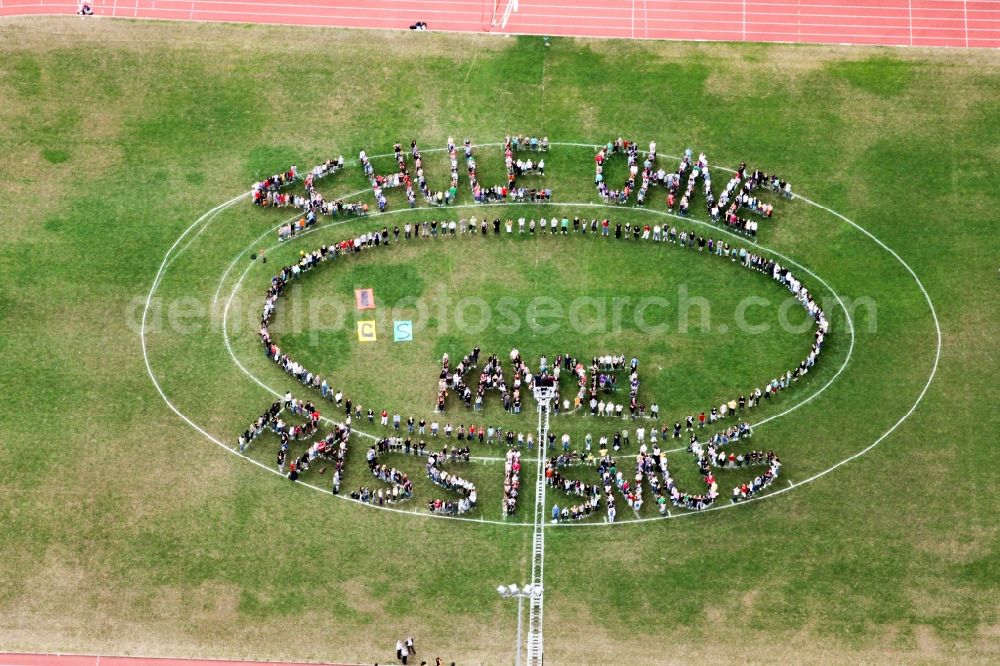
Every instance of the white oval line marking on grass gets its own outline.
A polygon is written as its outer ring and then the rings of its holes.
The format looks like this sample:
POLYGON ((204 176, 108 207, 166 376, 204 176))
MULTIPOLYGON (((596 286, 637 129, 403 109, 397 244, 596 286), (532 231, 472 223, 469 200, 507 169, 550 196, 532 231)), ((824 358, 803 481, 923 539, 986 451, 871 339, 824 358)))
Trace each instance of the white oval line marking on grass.
POLYGON ((192 236, 190 240, 171 257, 165 268, 164 273, 168 270, 171 265, 191 246, 212 223, 219 213, 238 203, 239 199, 229 201, 225 206, 215 209, 198 231, 192 236))
MULTIPOLYGON (((935 378, 941 356, 942 338, 940 323, 930 295, 913 269, 892 249, 865 228, 833 210, 815 202, 800 194, 795 194, 796 197, 837 217, 865 235, 890 254, 902 265, 913 278, 927 303, 934 323, 936 335, 935 355, 931 370, 927 380, 911 407, 888 429, 871 444, 828 468, 811 476, 797 484, 789 483, 789 487, 773 491, 739 503, 740 506, 782 494, 799 486, 809 483, 862 456, 872 450, 909 418, 921 403, 935 378)), ((249 194, 243 194, 212 209, 188 227, 167 251, 151 286, 143 312, 140 335, 144 361, 148 373, 156 389, 171 410, 192 427, 225 450, 276 474, 281 473, 252 459, 242 456, 196 424, 179 410, 164 393, 153 371, 149 360, 145 334, 145 328, 149 309, 152 298, 161 281, 171 253, 189 232, 208 215, 225 206, 231 205, 249 194)), ((377 506, 373 508, 423 517, 446 518, 453 520, 513 526, 531 526, 527 523, 515 523, 469 518, 440 516, 377 506)), ((704 511, 675 514, 625 521, 613 524, 628 524, 696 515, 710 511, 730 508, 738 505, 714 505, 704 511)), ((679 218, 700 224, 738 238, 743 238, 723 228, 690 218, 679 218)), ((815 397, 819 392, 782 413, 762 420, 758 426, 786 414, 804 404, 815 397)), ((553 526, 568 527, 584 527, 608 524, 596 522, 592 523, 561 523, 553 526)), ((854 345, 854 329, 849 315, 838 295, 838 300, 847 317, 852 335, 848 358, 854 345)), ((813 273, 795 262, 790 262, 822 281, 832 293, 836 294, 825 282, 813 273)), ((580 147, 595 148, 592 144, 568 144, 554 142, 550 145, 567 145, 580 147)), ((846 360, 834 377, 821 390, 825 390, 846 366, 846 360)), ((326 490, 308 483, 303 484, 326 494, 326 490)), ((670 217, 679 217, 662 211, 647 211, 670 217)), ((338 495, 337 497, 368 506, 374 506, 338 495)), ((575 204, 605 208, 614 208, 598 204, 575 204)), ((461 207, 482 207, 482 204, 469 204, 461 207)), ((433 152, 440 149, 431 149, 424 152, 433 152)), ((778 252, 774 254, 789 260, 778 252)), ((733 171, 724 167, 716 167, 728 171, 733 171)), ((399 212, 394 210, 384 214, 399 212)), ((224 337, 228 339, 224 329, 224 337)))
MULTIPOLYGON (((847 367, 852 357, 855 344, 855 329, 849 312, 841 297, 824 279, 808 268, 779 252, 754 242, 754 246, 775 256, 802 270, 814 278, 835 297, 844 313, 850 336, 849 348, 844 360, 832 377, 822 386, 780 413, 770 416, 750 425, 755 428, 789 414, 811 401, 832 385, 847 367)), ((223 334, 226 346, 232 359, 243 372, 261 387, 275 395, 280 397, 279 393, 248 371, 236 357, 229 340, 227 323, 229 307, 243 280, 254 264, 249 264, 234 286, 226 305, 223 317, 223 334)), ((720 228, 708 222, 661 211, 641 208, 627 209, 683 220, 724 232, 736 239, 749 240, 729 230, 720 228)), ((353 220, 349 218, 311 229, 285 243, 281 241, 268 247, 266 251, 285 246, 308 234, 324 230, 353 220)), ((546 204, 546 205, 620 210, 621 208, 603 204, 587 203, 546 204)), ((495 204, 461 204, 447 207, 451 209, 480 208, 487 206, 504 207, 510 204, 499 203, 495 204)), ((368 216, 374 218, 394 214, 409 212, 414 209, 398 209, 368 216)))
MULTIPOLYGON (((245 253, 268 236, 276 232, 282 226, 302 216, 301 212, 286 219, 273 228, 266 231, 259 236, 242 250, 232 261, 226 269, 221 277, 212 301, 213 306, 217 303, 218 297, 226 278, 239 260, 245 253)), ((343 195, 336 198, 346 198, 355 196, 368 191, 367 189, 343 195)), ((336 222, 338 224, 342 224, 351 218, 347 218, 336 222)), ((332 223, 323 226, 331 226, 332 223)))

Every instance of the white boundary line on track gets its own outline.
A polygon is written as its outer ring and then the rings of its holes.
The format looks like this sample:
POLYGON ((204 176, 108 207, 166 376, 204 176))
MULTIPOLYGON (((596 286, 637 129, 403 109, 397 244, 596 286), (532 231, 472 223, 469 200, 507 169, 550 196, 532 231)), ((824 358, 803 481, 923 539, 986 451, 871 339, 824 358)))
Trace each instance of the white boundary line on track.
MULTIPOLYGON (((739 0, 648 0, 654 6, 648 11, 661 12, 691 12, 690 7, 714 7, 710 11, 716 12, 733 10, 739 0), (684 5, 684 8, 673 7, 673 4, 684 5)), ((799 2, 770 2, 754 1, 753 8, 828 9, 835 12, 846 8, 879 12, 898 10, 902 8, 875 4, 857 5, 853 4, 821 3, 803 5, 799 2)), ((345 9, 357 9, 343 4, 329 6, 313 3, 283 3, 279 1, 264 2, 257 0, 214 0, 207 4, 270 8, 306 8, 340 10, 345 9)), ((70 8, 78 6, 70 2, 52 2, 47 0, 17 1, 11 2, 7 0, 5 8, 37 7, 70 8)), ((606 11, 612 15, 622 16, 622 7, 609 7, 598 2, 581 2, 578 6, 598 11, 606 11)), ((956 12, 959 4, 967 8, 967 0, 951 0, 951 6, 927 7, 920 10, 926 12, 956 12)), ((432 4, 445 6, 450 5, 462 8, 469 7, 467 0, 432 0, 432 4)), ((532 3, 530 8, 565 12, 567 5, 532 3)), ((189 8, 171 7, 148 7, 153 10, 180 13, 189 12, 189 8)), ((388 5, 399 3, 412 7, 412 0, 381 0, 380 4, 388 5)), ((1000 12, 1000 8, 987 7, 977 10, 985 13, 1000 12)), ((453 13, 476 15, 474 10, 454 11, 453 13)), ((205 9, 196 9, 201 13, 221 13, 217 11, 205 9)), ((95 10, 106 7, 106 2, 104 6, 94 6, 95 10)), ((125 9, 133 9, 134 5, 128 4, 125 9)), ((177 0, 173 4, 182 4, 177 0)), ((0 8, 5 4, 0 1, 0 8)), ((201 4, 199 0, 194 5, 201 4)))
MULTIPOLYGON (((898 14, 885 15, 843 13, 844 7, 830 6, 829 13, 809 11, 827 6, 812 5, 808 7, 796 6, 800 11, 796 16, 807 19, 862 19, 862 21, 832 22, 790 22, 791 15, 781 11, 754 11, 755 18, 747 18, 744 5, 739 26, 726 30, 687 28, 679 29, 686 33, 713 32, 745 36, 747 25, 860 29, 905 29, 909 15, 900 8, 898 14), (787 21, 760 20, 764 17, 782 18, 787 21)), ((326 10, 333 12, 354 12, 346 14, 300 12, 294 15, 310 18, 334 20, 355 20, 360 18, 394 24, 388 29, 403 29, 394 26, 400 22, 397 7, 346 6, 324 7, 307 4, 244 2, 212 2, 213 5, 222 4, 262 10, 229 12, 204 9, 195 10, 199 15, 230 14, 232 18, 221 20, 191 18, 191 8, 175 7, 147 8, 157 12, 178 14, 176 18, 158 20, 185 20, 191 22, 240 22, 243 17, 274 16, 274 11, 263 11, 269 8, 281 9, 326 10), (372 16, 371 12, 383 12, 387 16, 372 16)), ((700 25, 714 24, 734 26, 734 19, 718 18, 719 10, 705 9, 689 9, 679 10, 654 8, 652 12, 666 12, 667 16, 646 18, 647 24, 663 24, 669 27, 653 29, 671 30, 673 26, 690 23, 700 25), (683 13, 683 17, 675 16, 673 12, 683 13)), ((575 28, 594 29, 592 25, 549 22, 543 19, 567 19, 565 8, 553 7, 554 13, 521 14, 517 23, 521 28, 537 28, 542 32, 547 28, 575 28)), ((634 35, 634 13, 630 22, 630 12, 616 10, 607 15, 575 13, 572 18, 600 21, 618 21, 622 31, 631 31, 630 35, 621 38, 642 39, 634 35)), ((438 18, 435 23, 463 25, 476 23, 477 12, 441 9, 422 9, 423 14, 441 14, 468 18, 438 18)), ((933 18, 935 22, 961 22, 965 29, 967 49, 969 32, 996 32, 993 28, 970 27, 966 9, 961 16, 945 16, 933 18)), ((855 37, 882 39, 899 39, 897 35, 872 35, 844 33, 804 33, 798 35, 834 38, 855 37)), ((948 31, 948 27, 926 26, 925 32, 948 31)), ((761 34, 790 35, 787 31, 756 31, 761 34)), ((73 8, 75 6, 50 4, 42 6, 73 8)), ((948 8, 927 8, 936 11, 956 11, 948 8)), ((720 3, 731 7, 734 3, 720 3)))
MULTIPOLYGON (((795 44, 854 46, 881 46, 893 48, 908 48, 909 44, 895 35, 800 33, 793 34, 786 31, 772 31, 756 29, 754 38, 749 41, 770 44, 795 44)), ((490 33, 462 28, 443 29, 436 32, 463 34, 475 33, 501 35, 505 37, 516 36, 538 37, 544 34, 560 37, 603 39, 617 39, 622 37, 594 31, 593 26, 524 24, 523 28, 535 28, 536 32, 510 31, 502 33, 490 33), (572 33, 562 32, 562 29, 575 29, 572 33)), ((343 23, 307 23, 283 21, 255 21, 238 17, 223 19, 197 18, 192 22, 206 24, 243 24, 318 29, 341 29, 398 32, 403 27, 395 26, 347 25, 343 23)), ((634 38, 641 41, 675 41, 715 43, 736 40, 740 30, 684 28, 680 34, 672 33, 634 38)), ((968 46, 954 43, 955 37, 925 35, 920 37, 921 43, 914 46, 945 49, 969 48, 998 49, 994 28, 969 27, 969 33, 988 33, 989 37, 970 36, 968 46), (987 43, 973 45, 973 41, 987 43)), ((22 14, 5 14, 2 16, 66 16, 64 12, 53 11, 22 14)), ((180 19, 145 16, 140 20, 151 21, 171 21, 180 19)), ((346 19, 357 20, 357 17, 307 16, 307 18, 346 19)), ((49 4, 44 6, 55 9, 61 7, 73 8, 73 5, 49 4)), ((273 17, 271 13, 254 13, 254 15, 273 17)), ((761 20, 760 25, 772 25, 761 20)), ((21 5, 34 7, 40 5, 21 5)))
MULTIPOLYGON (((393 2, 403 3, 408 11, 413 0, 384 0, 376 7, 344 3, 331 5, 297 2, 271 2, 231 0, 214 0, 204 3, 197 1, 178 6, 138 8, 181 15, 191 13, 191 5, 195 6, 195 13, 247 15, 264 13, 260 12, 239 11, 240 7, 258 10, 313 10, 335 12, 359 12, 348 16, 352 18, 364 16, 366 12, 376 11, 396 14, 392 20, 400 21, 398 14, 402 9, 389 5, 393 2), (200 4, 207 4, 213 7, 233 7, 237 10, 230 12, 218 9, 196 8, 200 4)), ((804 16, 855 17, 875 19, 896 19, 904 16, 901 6, 890 7, 874 5, 814 4, 805 5, 786 2, 754 2, 751 11, 759 14, 791 17, 789 10, 805 10, 804 16), (877 12, 869 14, 845 14, 844 9, 877 12), (828 11, 824 14, 811 14, 814 10, 828 11), (763 11, 767 8, 775 8, 771 11, 763 11)), ((740 0, 702 0, 697 2, 683 1, 684 7, 659 6, 647 7, 646 12, 666 14, 665 18, 655 20, 664 22, 677 20, 677 13, 686 17, 699 14, 717 15, 721 12, 732 11, 740 0)), ((468 16, 470 23, 481 23, 482 12, 471 9, 470 3, 457 0, 432 0, 431 4, 438 6, 452 5, 458 9, 423 9, 425 13, 442 13, 454 16, 468 16)), ((609 6, 596 3, 583 3, 576 8, 598 13, 594 15, 578 14, 584 18, 629 20, 630 12, 626 7, 609 6)), ((529 15, 541 17, 566 17, 567 5, 533 4, 530 9, 546 12, 529 15)), ((33 7, 72 8, 77 6, 71 3, 57 3, 36 0, 32 3, 8 4, 7 8, 33 7)), ((961 8, 956 7, 928 7, 920 10, 930 12, 956 12, 961 8)), ((967 14, 967 0, 953 0, 954 5, 961 3, 962 14, 967 14)), ((982 12, 996 12, 1000 9, 983 8, 982 12)), ((841 28, 842 24, 824 24, 841 28)), ((963 17, 952 17, 952 20, 963 20, 963 17)), ((125 8, 136 10, 135 5, 125 8)))
POLYGON ((968 48, 969 46, 969 34, 968 11, 967 0, 963 0, 963 17, 964 29, 965 47, 968 48))
MULTIPOLYGON (((740 23, 744 34, 748 25, 860 29, 901 29, 906 27, 907 14, 900 9, 900 13, 889 15, 855 14, 839 12, 834 8, 828 13, 805 11, 795 15, 808 21, 789 22, 791 16, 785 12, 756 12, 748 19, 745 6, 740 23), (818 19, 835 18, 844 22, 809 22, 808 19, 818 19), (780 21, 760 20, 767 16, 784 19, 780 21), (846 19, 861 19, 864 21, 843 21, 846 19)), ((329 12, 351 12, 346 14, 326 13, 308 13, 308 10, 324 10, 328 8, 303 4, 236 2, 212 2, 211 4, 227 4, 238 8, 247 6, 259 11, 233 11, 233 18, 222 21, 238 20, 243 17, 274 16, 274 12, 264 11, 268 8, 286 10, 307 9, 294 15, 320 19, 343 20, 365 19, 395 24, 400 24, 399 10, 393 7, 339 6, 329 8, 329 12), (372 16, 372 12, 386 14, 372 16)), ((706 24, 734 25, 734 18, 718 18, 719 10, 703 9, 688 9, 681 12, 684 16, 671 15, 647 17, 648 24, 665 24, 666 28, 653 28, 668 30, 680 24, 706 24)), ((545 28, 579 27, 591 29, 595 26, 552 22, 545 19, 567 19, 566 11, 549 13, 519 14, 517 22, 520 27, 545 28)), ((632 13, 615 11, 607 15, 601 14, 574 13, 571 18, 578 19, 620 23, 620 30, 631 32, 621 38, 635 39, 634 8, 632 13)), ((453 18, 435 18, 436 23, 462 25, 476 23, 474 18, 479 12, 442 9, 421 9, 422 14, 442 14, 453 18)), ((177 18, 167 19, 192 21, 189 9, 180 7, 151 8, 157 12, 177 14, 177 18)), ((963 22, 968 32, 968 21, 966 16, 934 17, 935 22, 951 21, 963 22)), ((845 32, 836 34, 816 33, 833 38, 869 35, 855 35, 845 32)), ((230 14, 226 11, 197 9, 198 14, 230 14)), ((946 31, 947 27, 927 26, 926 31, 946 31)), ((718 31, 741 34, 741 27, 718 31)), ((684 32, 713 32, 709 30, 683 28, 684 32)), ((877 38, 896 38, 888 35, 871 35, 877 38)), ((978 29, 993 32, 989 27, 978 29)), ((651 10, 671 12, 680 10, 651 10)), ((808 10, 814 7, 799 7, 808 10)))
MULTIPOLYGON (((687 512, 612 523, 619 525, 686 517, 743 505, 781 495, 795 488, 809 483, 862 456, 877 446, 909 418, 921 403, 935 378, 941 356, 942 338, 940 323, 930 295, 912 268, 891 248, 864 228, 841 214, 800 194, 795 197, 831 214, 845 222, 868 237, 880 247, 888 252, 910 273, 927 302, 935 327, 936 337, 935 356, 931 371, 923 388, 907 412, 871 444, 828 468, 794 484, 735 504, 716 504, 700 512, 687 512)), ((282 476, 277 470, 240 454, 206 431, 181 412, 166 396, 153 371, 149 359, 145 333, 145 328, 150 304, 167 266, 170 255, 187 234, 209 215, 233 204, 249 194, 245 193, 213 208, 193 223, 180 235, 164 256, 147 297, 140 330, 140 338, 145 366, 155 388, 170 409, 193 428, 230 453, 246 459, 269 472, 282 476)), ((531 524, 445 516, 371 505, 339 494, 335 497, 381 510, 427 518, 440 518, 475 523, 509 526, 531 526, 531 524)), ((560 523, 553 526, 564 527, 590 527, 604 525, 608 523, 560 523)), ((554 142, 550 145, 557 145, 595 148, 597 144, 567 143, 554 142)), ((331 494, 325 489, 306 482, 299 483, 325 494, 331 494)), ((664 211, 649 211, 668 216, 664 211)), ((586 204, 590 206, 606 208, 598 204, 586 204)), ((487 207, 480 204, 471 204, 467 206, 487 207)), ((412 209, 399 209, 385 214, 412 209)), ((684 218, 697 223, 702 221, 684 218)), ((802 268, 816 277, 810 270, 802 268)), ((713 228, 709 223, 701 223, 713 228)))
POLYGON ((912 4, 912 0, 907 0, 907 10, 908 26, 909 46, 913 47, 913 27, 912 4))

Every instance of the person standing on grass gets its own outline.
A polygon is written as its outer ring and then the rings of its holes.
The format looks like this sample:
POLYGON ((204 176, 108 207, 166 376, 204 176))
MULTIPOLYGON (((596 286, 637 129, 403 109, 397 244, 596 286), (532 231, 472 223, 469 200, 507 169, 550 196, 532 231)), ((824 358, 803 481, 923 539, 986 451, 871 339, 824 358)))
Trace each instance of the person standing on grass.
POLYGON ((396 654, 397 660, 402 660, 403 641, 397 639, 396 646, 396 654))
POLYGON ((411 656, 417 654, 415 647, 415 643, 413 637, 408 637, 405 642, 405 646, 408 650, 411 656))

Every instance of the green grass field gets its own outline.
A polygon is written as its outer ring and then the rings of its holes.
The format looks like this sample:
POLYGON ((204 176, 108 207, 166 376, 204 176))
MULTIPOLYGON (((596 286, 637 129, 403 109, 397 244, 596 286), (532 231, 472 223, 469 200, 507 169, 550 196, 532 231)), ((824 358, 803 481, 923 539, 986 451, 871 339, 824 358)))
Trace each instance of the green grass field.
MULTIPOLYGON (((218 448, 169 409, 148 375, 139 333, 145 303, 159 273, 145 337, 149 364, 170 402, 206 432, 228 444, 274 399, 233 361, 279 392, 304 390, 260 354, 255 322, 269 276, 300 251, 367 230, 444 215, 439 211, 406 211, 394 191, 388 217, 324 222, 306 237, 268 250, 266 266, 247 255, 278 242, 271 230, 292 212, 256 209, 243 199, 181 235, 209 210, 245 192, 258 177, 343 154, 351 166, 321 188, 330 195, 366 189, 357 152, 390 153, 393 142, 416 138, 425 152, 453 137, 491 144, 510 132, 545 134, 556 143, 545 160, 556 203, 542 211, 508 207, 495 214, 607 216, 624 224, 664 218, 652 211, 571 207, 597 201, 590 146, 618 136, 657 143, 665 169, 688 146, 724 168, 746 162, 789 179, 799 193, 848 217, 897 252, 924 284, 940 321, 941 351, 934 381, 913 413, 867 454, 804 486, 736 509, 628 525, 546 530, 546 656, 549 663, 794 662, 995 662, 1000 656, 1000 485, 991 462, 1000 421, 996 414, 997 251, 995 174, 1000 163, 1000 55, 979 51, 637 42, 525 38, 47 19, 0 22, 0 190, 4 203, 0 257, 0 396, 0 649, 369 662, 389 662, 396 637, 414 635, 424 657, 488 664, 512 662, 516 612, 493 588, 528 577, 531 528, 426 518, 423 504, 432 492, 417 460, 393 459, 419 479, 411 516, 361 507, 290 483, 218 448)), ((768 378, 806 356, 811 334, 775 327, 784 290, 753 272, 679 248, 575 236, 526 238, 502 236, 412 242, 318 268, 284 297, 273 330, 291 354, 343 383, 360 403, 432 418, 438 361, 479 344, 487 354, 623 353, 641 358, 642 396, 670 422, 768 378), (393 345, 387 305, 402 299, 530 299, 540 292, 556 299, 665 296, 672 304, 653 316, 669 330, 653 337, 630 325, 581 336, 562 323, 549 332, 455 325, 453 307, 429 317, 413 343, 393 345), (380 341, 361 346, 349 306, 341 326, 311 305, 322 299, 348 304, 361 285, 377 290, 380 341), (735 307, 748 295, 771 301, 751 318, 773 324, 769 334, 747 335, 732 325, 735 307), (710 303, 709 329, 681 330, 680 287, 710 303)), ((874 443, 914 407, 935 367, 937 331, 926 297, 900 261, 852 225, 806 202, 775 200, 775 218, 760 224, 759 243, 804 265, 855 308, 853 346, 843 311, 828 308, 833 328, 817 369, 752 418, 776 417, 834 380, 817 398, 759 428, 752 444, 782 455, 781 487, 808 479, 874 443)), ((476 518, 499 519, 502 464, 480 460, 461 469, 481 488, 476 518)), ((561 416, 553 426, 575 438, 621 426, 581 416, 561 416)), ((362 463, 366 439, 353 437, 346 485, 374 484, 362 463)), ((512 427, 533 428, 533 402, 519 418, 503 414, 493 399, 485 418, 512 427)), ((478 149, 481 181, 502 177, 499 149, 478 149)), ((671 465, 679 484, 699 481, 686 453, 671 465)), ((256 442, 248 457, 270 467, 276 441, 256 442)), ((442 153, 426 153, 429 179, 448 178, 442 153)), ((453 402, 446 416, 457 424, 474 418, 453 402)), ((724 498, 741 473, 726 472, 720 486, 724 498)), ((802 280, 822 298, 829 289, 805 274, 802 280)), ((527 495, 513 523, 530 520, 527 495)), ((463 175, 459 203, 470 202, 463 175)))

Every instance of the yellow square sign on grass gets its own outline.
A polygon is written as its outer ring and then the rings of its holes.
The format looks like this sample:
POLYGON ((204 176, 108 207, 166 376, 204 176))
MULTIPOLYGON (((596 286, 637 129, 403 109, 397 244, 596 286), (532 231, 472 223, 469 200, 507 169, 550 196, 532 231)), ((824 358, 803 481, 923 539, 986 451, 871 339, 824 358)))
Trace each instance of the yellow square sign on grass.
POLYGON ((364 320, 357 322, 357 332, 359 341, 364 342, 373 342, 377 340, 376 328, 376 324, 375 320, 364 320))

